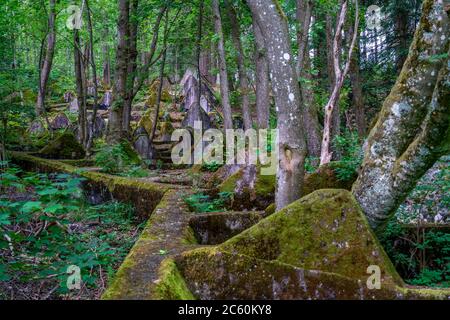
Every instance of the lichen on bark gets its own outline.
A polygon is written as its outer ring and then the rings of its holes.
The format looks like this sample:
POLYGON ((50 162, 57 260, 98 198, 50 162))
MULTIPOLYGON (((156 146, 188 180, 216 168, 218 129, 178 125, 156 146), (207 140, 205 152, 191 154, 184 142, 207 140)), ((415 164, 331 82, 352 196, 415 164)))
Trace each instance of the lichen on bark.
POLYGON ((437 160, 442 155, 444 139, 435 138, 447 136, 449 120, 448 115, 450 105, 448 95, 449 90, 448 77, 449 59, 448 55, 449 45, 449 18, 442 0, 426 0, 423 6, 423 14, 415 35, 407 60, 395 85, 385 102, 377 122, 371 132, 366 145, 364 162, 358 179, 353 187, 353 193, 367 216, 372 227, 377 228, 384 226, 387 220, 391 217, 413 188, 416 182, 437 160))

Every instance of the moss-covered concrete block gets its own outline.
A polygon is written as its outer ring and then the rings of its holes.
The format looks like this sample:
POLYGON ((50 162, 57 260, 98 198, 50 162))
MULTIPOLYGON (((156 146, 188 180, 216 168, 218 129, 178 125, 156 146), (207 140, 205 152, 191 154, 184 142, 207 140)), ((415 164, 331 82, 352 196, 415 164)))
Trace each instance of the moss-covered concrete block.
POLYGON ((52 141, 42 149, 39 153, 43 157, 51 159, 73 159, 71 160, 79 159, 83 159, 85 156, 85 150, 77 140, 73 133, 65 132, 52 141))
POLYGON ((198 299, 450 299, 450 290, 435 290, 406 287, 372 232, 365 218, 351 193, 345 190, 321 190, 311 194, 263 220, 254 226, 222 244, 216 247, 202 248, 182 253, 175 259, 177 267, 191 293, 198 299), (367 272, 368 266, 379 266, 381 273, 381 289, 370 289, 367 284, 370 276, 367 272))
MULTIPOLYGON (((273 175, 260 175, 260 166, 247 166, 234 173, 218 186, 218 192, 229 192, 234 193, 233 206, 234 210, 254 209, 265 210, 270 204, 274 202, 276 183, 276 177, 273 175)), ((324 189, 340 189, 351 190, 352 184, 357 179, 357 174, 351 175, 346 179, 342 180, 337 177, 336 170, 340 165, 337 163, 333 162, 319 168, 316 172, 306 175, 304 181, 302 194, 307 195, 317 190, 324 189)))
POLYGON ((360 280, 367 279, 367 268, 372 265, 380 266, 382 274, 382 283, 403 283, 367 223, 365 218, 352 194, 345 190, 329 189, 317 191, 307 196, 265 219, 258 224, 226 242, 220 247, 224 250, 266 260, 275 260, 302 268, 337 273, 344 276, 360 280))
POLYGON ((194 232, 198 243, 202 244, 211 245, 219 244, 229 239, 254 225, 266 216, 265 212, 251 211, 246 212, 235 212, 213 213, 198 215, 193 216, 190 220, 189 224, 194 232))

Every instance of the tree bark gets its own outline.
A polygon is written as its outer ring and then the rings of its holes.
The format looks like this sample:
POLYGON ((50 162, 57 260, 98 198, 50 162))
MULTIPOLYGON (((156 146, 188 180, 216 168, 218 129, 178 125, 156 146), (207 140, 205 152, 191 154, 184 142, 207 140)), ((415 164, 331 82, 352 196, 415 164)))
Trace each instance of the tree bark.
POLYGON ((275 97, 275 104, 277 108, 279 157, 277 177, 276 204, 278 211, 301 197, 304 174, 304 165, 306 153, 306 144, 303 129, 303 111, 300 104, 300 92, 295 68, 293 64, 293 59, 290 42, 287 19, 277 1, 270 0, 246 0, 265 39, 271 76, 272 87, 275 97))
POLYGON ((124 106, 125 102, 127 99, 128 57, 129 22, 130 15, 129 0, 119 0, 119 15, 117 28, 118 36, 118 43, 116 53, 116 62, 113 95, 113 101, 110 112, 108 134, 107 139, 109 143, 117 143, 126 136, 126 132, 123 130, 124 106))
POLYGON ((166 10, 166 14, 164 31, 163 50, 164 50, 161 63, 159 78, 159 84, 157 96, 157 100, 155 114, 152 125, 152 131, 150 135, 150 141, 152 142, 155 137, 157 126, 159 118, 159 112, 160 108, 163 89, 164 79, 164 73, 166 61, 167 53, 167 41, 168 33, 169 15, 169 10, 166 10))
POLYGON ((94 92, 94 101, 92 117, 91 122, 89 126, 89 133, 86 148, 86 152, 90 153, 93 141, 98 107, 98 89, 97 74, 95 58, 94 45, 93 28, 90 8, 89 1, 85 0, 87 16, 89 37, 90 49, 89 51, 91 55, 90 60, 90 66, 92 69, 93 82, 94 92))
POLYGON ((45 111, 45 100, 48 82, 53 62, 56 40, 56 0, 50 0, 48 23, 47 46, 44 60, 41 67, 40 71, 40 75, 39 88, 36 107, 36 113, 38 116, 42 115, 45 111))
POLYGON ((86 108, 85 83, 83 74, 84 72, 83 61, 81 49, 81 44, 78 30, 74 28, 74 64, 75 76, 77 91, 77 97, 79 106, 78 119, 78 134, 80 143, 86 148, 87 142, 87 129, 86 131, 87 123, 86 108))
MULTIPOLYGON (((109 88, 111 85, 111 64, 110 59, 109 46, 107 42, 105 40, 105 42, 102 49, 103 51, 104 62, 103 63, 103 83, 106 88, 109 88)), ((104 40, 108 39, 108 29, 106 29, 104 33, 104 40)))
POLYGON ((357 48, 355 53, 352 58, 349 72, 350 76, 352 91, 352 97, 353 107, 355 115, 358 134, 360 138, 364 138, 366 134, 367 126, 365 117, 364 102, 364 98, 362 93, 362 89, 360 73, 360 62, 359 48, 357 48))
POLYGON ((297 72, 303 83, 300 88, 302 101, 304 106, 303 111, 304 126, 305 128, 308 152, 309 156, 316 158, 320 156, 321 141, 320 132, 320 128, 316 106, 314 106, 314 96, 311 85, 312 77, 310 72, 311 68, 309 53, 309 32, 312 16, 312 2, 309 0, 297 0, 297 20, 298 28, 297 32, 298 54, 297 72))
POLYGON ((356 42, 359 25, 359 13, 358 0, 356 4, 355 23, 353 37, 349 49, 347 60, 342 70, 340 65, 341 45, 341 35, 343 28, 348 8, 348 1, 344 0, 342 4, 337 20, 337 24, 333 44, 333 54, 335 82, 331 96, 325 108, 325 115, 324 128, 321 151, 321 159, 320 164, 324 165, 328 163, 332 160, 331 144, 333 136, 332 134, 333 122, 333 115, 334 111, 338 105, 340 94, 345 78, 348 73, 352 56, 356 42))
POLYGON ((228 7, 228 13, 229 19, 231 23, 231 36, 236 52, 236 58, 237 62, 239 79, 240 89, 240 94, 242 107, 242 111, 244 123, 244 129, 246 130, 252 128, 252 120, 250 112, 250 107, 248 82, 247 73, 245 65, 245 58, 240 37, 240 31, 239 22, 233 5, 226 0, 224 5, 228 7))
POLYGON ((265 47, 264 38, 258 25, 254 17, 253 28, 255 39, 255 50, 256 72, 256 104, 258 127, 260 129, 265 129, 269 128, 270 103, 269 84, 269 70, 267 57, 267 53, 265 47))
POLYGON ((127 69, 126 96, 124 103, 123 118, 123 131, 128 135, 130 131, 130 121, 131 117, 132 105, 135 96, 134 93, 134 88, 136 77, 137 59, 138 55, 137 46, 138 20, 137 13, 138 15, 138 0, 130 0, 129 23, 129 31, 127 69))
POLYGON ((448 6, 445 10, 441 0, 425 0, 423 6, 423 14, 403 69, 389 96, 385 101, 377 123, 371 132, 366 145, 364 162, 359 176, 353 187, 353 192, 373 228, 381 228, 396 211, 420 178, 435 162, 448 147, 450 102, 449 51, 449 29, 448 6))
POLYGON ((219 0, 212 0, 212 5, 215 24, 215 30, 218 37, 218 48, 219 64, 220 82, 222 103, 224 120, 224 129, 233 129, 232 113, 229 95, 230 94, 226 61, 224 43, 224 39, 222 26, 222 22, 220 13, 219 0))

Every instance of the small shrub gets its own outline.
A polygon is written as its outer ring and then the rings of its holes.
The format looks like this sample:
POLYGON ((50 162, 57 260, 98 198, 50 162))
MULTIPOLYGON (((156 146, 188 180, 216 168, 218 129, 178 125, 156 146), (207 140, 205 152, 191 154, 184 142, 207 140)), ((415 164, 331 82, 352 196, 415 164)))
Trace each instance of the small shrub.
POLYGON ((191 211, 198 213, 218 212, 226 210, 226 206, 229 202, 231 198, 232 194, 228 192, 223 192, 218 194, 218 198, 213 199, 209 196, 202 193, 198 193, 190 196, 184 199, 184 200, 189 207, 191 211))
POLYGON ((363 153, 359 137, 355 132, 351 132, 347 131, 342 136, 338 136, 334 139, 333 143, 335 151, 342 156, 338 162, 335 170, 337 178, 342 181, 348 181, 354 176, 361 164, 363 159, 363 153))
POLYGON ((114 145, 110 146, 106 145, 99 148, 95 156, 95 162, 97 166, 101 167, 103 172, 108 173, 115 174, 128 171, 131 167, 135 167, 141 164, 139 158, 128 142, 124 141, 124 142, 114 145))

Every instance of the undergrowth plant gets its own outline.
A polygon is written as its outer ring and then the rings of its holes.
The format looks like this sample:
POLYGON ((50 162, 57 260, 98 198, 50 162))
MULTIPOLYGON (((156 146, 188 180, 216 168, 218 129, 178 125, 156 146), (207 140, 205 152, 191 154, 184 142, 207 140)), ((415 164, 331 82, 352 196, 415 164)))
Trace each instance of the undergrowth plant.
POLYGON ((340 155, 340 160, 336 163, 338 164, 335 168, 336 175, 338 179, 343 181, 347 181, 353 176, 354 176, 361 164, 363 159, 363 153, 361 145, 360 140, 356 132, 347 131, 342 135, 336 136, 333 141, 334 151, 340 155))
POLYGON ((113 145, 102 145, 96 150, 95 161, 96 165, 100 167, 103 173, 118 174, 133 177, 143 177, 148 176, 143 172, 146 171, 140 168, 141 162, 139 158, 128 142, 124 142, 113 145))
MULTIPOLYGON (((121 203, 111 202, 96 206, 91 206, 86 203, 80 186, 83 179, 65 174, 48 175, 22 172, 19 168, 12 167, 0 173, 0 293, 7 286, 29 289, 19 291, 33 293, 33 287, 39 287, 44 291, 48 290, 48 298, 60 298, 66 295, 78 294, 67 289, 68 266, 76 266, 80 268, 83 287, 100 292, 104 289, 104 282, 110 279, 136 239, 140 227, 134 217, 132 207, 121 203)), ((88 297, 95 298, 96 294, 92 294, 88 297)))
POLYGON ((185 198, 184 199, 185 203, 189 206, 190 210, 194 212, 199 213, 218 212, 225 211, 227 205, 230 201, 233 193, 225 192, 219 193, 217 198, 213 198, 209 196, 202 193, 197 193, 185 198))

